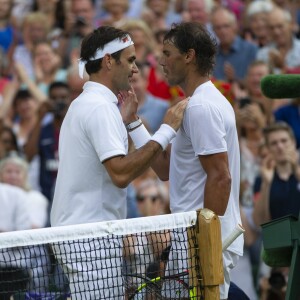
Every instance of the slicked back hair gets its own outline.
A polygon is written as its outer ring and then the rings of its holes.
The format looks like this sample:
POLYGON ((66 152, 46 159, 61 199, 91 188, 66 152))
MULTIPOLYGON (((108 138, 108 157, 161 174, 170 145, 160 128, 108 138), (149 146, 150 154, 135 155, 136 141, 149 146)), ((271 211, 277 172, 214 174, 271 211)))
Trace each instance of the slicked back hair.
POLYGON ((185 23, 173 24, 169 32, 165 35, 164 39, 164 43, 171 42, 182 54, 187 53, 189 49, 194 49, 196 57, 196 62, 198 71, 201 76, 209 76, 212 72, 214 67, 215 61, 215 57, 217 49, 217 44, 215 40, 208 32, 205 27, 198 23, 194 22, 183 22, 185 23))

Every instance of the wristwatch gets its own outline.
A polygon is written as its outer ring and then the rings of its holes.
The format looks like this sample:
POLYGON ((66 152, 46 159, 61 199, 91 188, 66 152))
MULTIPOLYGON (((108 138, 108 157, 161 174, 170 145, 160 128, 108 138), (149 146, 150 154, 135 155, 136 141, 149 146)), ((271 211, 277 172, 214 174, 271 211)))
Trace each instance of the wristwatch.
POLYGON ((142 124, 142 120, 139 118, 137 120, 125 125, 125 126, 127 130, 127 131, 131 131, 138 127, 142 124))

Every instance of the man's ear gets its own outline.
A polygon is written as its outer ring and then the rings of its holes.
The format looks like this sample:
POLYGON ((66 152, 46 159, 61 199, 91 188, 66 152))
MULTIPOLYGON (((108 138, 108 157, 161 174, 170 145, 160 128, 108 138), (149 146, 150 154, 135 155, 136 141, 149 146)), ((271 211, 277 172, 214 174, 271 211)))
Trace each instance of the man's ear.
POLYGON ((191 61, 195 59, 195 56, 196 54, 194 49, 190 49, 186 52, 185 56, 186 62, 190 63, 191 61))
POLYGON ((105 54, 105 57, 104 55, 102 62, 104 67, 105 66, 109 71, 112 67, 113 63, 113 59, 111 55, 109 54, 105 54))

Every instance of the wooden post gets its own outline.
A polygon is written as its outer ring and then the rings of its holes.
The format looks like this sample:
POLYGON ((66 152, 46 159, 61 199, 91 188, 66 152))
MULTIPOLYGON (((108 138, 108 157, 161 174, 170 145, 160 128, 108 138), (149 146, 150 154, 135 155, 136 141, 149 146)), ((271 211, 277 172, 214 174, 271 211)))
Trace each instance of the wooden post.
MULTIPOLYGON (((224 283, 224 281, 222 251, 222 244, 220 220, 214 212, 208 209, 201 209, 197 211, 196 237, 197 249, 193 247, 190 250, 191 265, 195 266, 197 262, 195 262, 195 257, 199 257, 200 269, 202 279, 198 283, 195 268, 191 268, 190 285, 194 287, 196 295, 200 295, 206 300, 216 300, 220 299, 219 285, 224 283), (197 254, 195 256, 195 251, 199 252, 197 254)), ((188 231, 190 241, 191 233, 192 232, 188 231)), ((194 299, 200 299, 199 296, 194 299)))

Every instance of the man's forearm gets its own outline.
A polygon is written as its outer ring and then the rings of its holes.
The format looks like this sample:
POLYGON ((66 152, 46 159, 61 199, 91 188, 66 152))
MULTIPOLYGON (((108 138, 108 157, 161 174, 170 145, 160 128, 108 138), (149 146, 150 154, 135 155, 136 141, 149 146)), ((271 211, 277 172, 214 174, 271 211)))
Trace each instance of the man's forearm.
POLYGON ((262 183, 259 199, 254 203, 253 218, 253 220, 256 225, 256 226, 260 226, 261 224, 269 221, 270 219, 269 206, 270 188, 270 184, 264 181, 262 183))
POLYGON ((171 145, 169 145, 167 149, 159 154, 156 159, 155 159, 151 165, 152 168, 159 178, 163 181, 168 181, 169 179, 169 175, 170 159, 170 155, 171 145))
POLYGON ((31 161, 36 154, 38 153, 39 149, 39 138, 41 129, 41 125, 39 122, 34 128, 30 134, 28 139, 24 147, 24 151, 27 159, 29 161, 31 161))
POLYGON ((231 180, 229 176, 224 176, 222 179, 218 180, 218 178, 211 178, 207 177, 204 194, 204 208, 207 208, 211 210, 217 214, 217 215, 222 216, 225 214, 227 207, 229 199, 231 187, 231 180))

